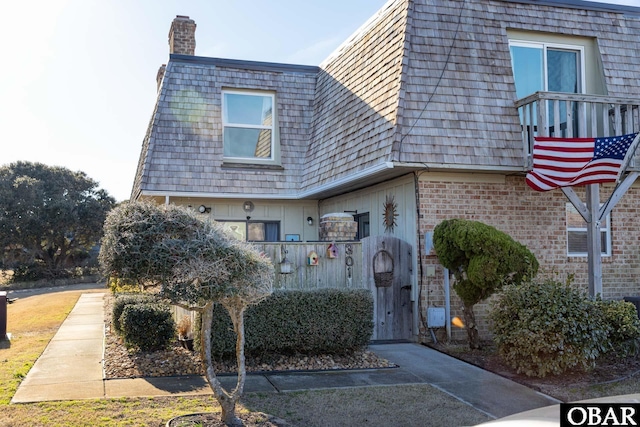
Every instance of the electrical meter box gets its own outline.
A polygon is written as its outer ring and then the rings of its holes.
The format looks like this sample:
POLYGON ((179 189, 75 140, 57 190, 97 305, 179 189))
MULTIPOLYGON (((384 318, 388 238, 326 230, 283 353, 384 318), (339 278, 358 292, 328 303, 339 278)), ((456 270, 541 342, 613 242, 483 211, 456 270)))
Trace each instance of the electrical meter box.
POLYGON ((427 307, 427 324, 428 328, 440 328, 445 326, 445 309, 442 307, 427 307))

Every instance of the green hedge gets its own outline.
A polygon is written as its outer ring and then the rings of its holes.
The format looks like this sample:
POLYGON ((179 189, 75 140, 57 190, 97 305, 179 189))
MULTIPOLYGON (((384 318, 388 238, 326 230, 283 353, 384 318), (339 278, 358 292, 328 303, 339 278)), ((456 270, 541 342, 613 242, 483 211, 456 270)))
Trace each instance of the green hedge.
MULTIPOLYGON (((258 305, 249 307, 245 314, 245 350, 247 354, 261 355, 268 354, 294 354, 346 353, 365 347, 371 338, 373 330, 373 299, 370 291, 362 289, 352 290, 330 289, 308 291, 277 291, 258 305)), ((235 355, 235 336, 231 321, 225 309, 220 305, 216 305, 212 330, 212 356, 219 358, 229 357, 235 355)))
POLYGON ((605 301, 598 298, 595 302, 601 311, 602 311, 607 328, 609 349, 620 356, 637 355, 640 347, 640 321, 634 304, 621 300, 609 300, 605 301))
POLYGON ((112 327, 115 332, 120 335, 122 334, 121 322, 120 319, 123 311, 126 306, 129 305, 144 303, 153 303, 157 302, 157 298, 154 295, 138 293, 139 294, 122 294, 117 296, 114 300, 112 306, 112 327))
POLYGON ((494 302, 490 311, 491 327, 499 352, 506 362, 518 372, 531 376, 543 377, 549 374, 559 374, 571 368, 589 369, 594 366, 598 357, 611 350, 624 355, 636 349, 640 332, 640 324, 633 304, 622 301, 604 301, 590 298, 585 292, 570 285, 549 279, 541 283, 535 282, 507 286, 494 302))
POLYGON ((175 336, 175 330, 176 326, 168 306, 159 304, 147 303, 141 303, 137 304, 129 304, 125 306, 120 317, 120 321, 122 330, 122 336, 127 346, 137 348, 142 351, 148 351, 166 348, 175 336))

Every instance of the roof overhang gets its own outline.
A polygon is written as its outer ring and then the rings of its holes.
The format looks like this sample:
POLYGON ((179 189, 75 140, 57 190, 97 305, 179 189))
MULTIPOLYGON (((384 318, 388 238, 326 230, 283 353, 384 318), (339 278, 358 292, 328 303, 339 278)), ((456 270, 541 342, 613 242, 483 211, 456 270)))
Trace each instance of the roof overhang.
POLYGON ((432 163, 390 162, 386 162, 361 171, 344 178, 327 183, 299 193, 299 199, 324 199, 357 190, 397 178, 404 175, 418 171, 462 173, 509 174, 523 174, 527 172, 523 167, 503 166, 473 166, 457 164, 432 163))
POLYGON ((523 174, 527 172, 523 167, 501 166, 475 166, 438 163, 385 162, 370 167, 344 177, 298 192, 267 194, 269 193, 237 193, 215 192, 190 192, 182 191, 142 190, 138 197, 193 198, 218 199, 307 200, 316 200, 325 199, 358 190, 387 181, 418 171, 461 173, 516 174, 523 174))

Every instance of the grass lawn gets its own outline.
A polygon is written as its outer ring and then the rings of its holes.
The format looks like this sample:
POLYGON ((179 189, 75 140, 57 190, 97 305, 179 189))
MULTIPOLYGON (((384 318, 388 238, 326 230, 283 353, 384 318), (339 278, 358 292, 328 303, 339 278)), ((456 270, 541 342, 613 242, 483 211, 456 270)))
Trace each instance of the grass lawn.
MULTIPOLYGON (((176 416, 196 412, 208 412, 220 410, 212 396, 107 399, 19 404, 9 403, 19 384, 51 339, 84 290, 54 292, 20 298, 8 307, 8 330, 12 335, 12 341, 0 341, 0 426, 164 426, 166 421, 176 416)), ((274 415, 300 427, 351 426, 450 426, 473 425, 490 420, 486 415, 428 385, 413 385, 306 391, 290 393, 246 393, 238 411, 264 412, 274 415)), ((557 386, 552 394, 567 401, 639 392, 640 386, 638 375, 624 380, 601 384, 573 384, 552 378, 547 380, 557 386)), ((540 387, 540 380, 534 380, 531 386, 540 387)))
MULTIPOLYGON (((19 404, 9 403, 19 384, 46 346, 79 297, 84 291, 61 291, 21 298, 8 306, 8 331, 13 335, 10 342, 0 342, 0 426, 163 426, 171 417, 194 412, 208 412, 220 409, 212 396, 107 399, 19 404)), ((427 385, 414 386, 393 386, 311 391, 288 393, 246 393, 238 411, 256 411, 272 414, 300 427, 365 425, 370 426, 414 426, 473 425, 489 420, 486 415, 434 388, 427 385)))

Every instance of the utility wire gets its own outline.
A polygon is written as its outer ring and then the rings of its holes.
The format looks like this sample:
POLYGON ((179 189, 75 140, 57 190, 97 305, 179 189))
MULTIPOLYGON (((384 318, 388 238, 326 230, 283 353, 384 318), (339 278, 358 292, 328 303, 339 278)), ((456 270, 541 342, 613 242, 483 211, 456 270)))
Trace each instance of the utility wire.
POLYGON ((463 0, 458 16, 456 27, 454 34, 453 39, 448 51, 445 62, 435 86, 429 96, 418 117, 414 121, 406 133, 403 134, 399 142, 398 159, 400 159, 402 151, 402 145, 405 138, 409 135, 423 115, 436 93, 440 85, 451 58, 452 51, 458 38, 459 29, 461 24, 461 18, 466 6, 466 0, 463 0))

